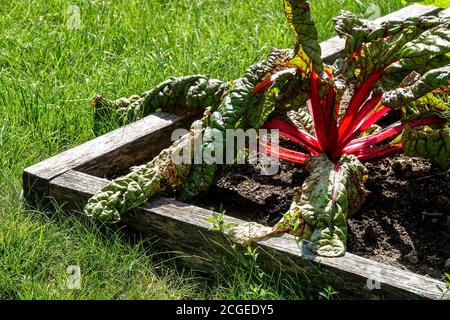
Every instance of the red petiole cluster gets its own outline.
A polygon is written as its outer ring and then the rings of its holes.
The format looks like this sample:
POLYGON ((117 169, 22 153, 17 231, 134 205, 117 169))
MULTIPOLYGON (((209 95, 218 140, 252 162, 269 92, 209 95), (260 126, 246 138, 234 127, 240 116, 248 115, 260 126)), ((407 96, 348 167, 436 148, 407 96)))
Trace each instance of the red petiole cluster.
MULTIPOLYGON (((377 132, 361 138, 361 133, 375 124, 392 109, 381 104, 382 94, 372 94, 372 87, 382 76, 384 69, 375 72, 357 89, 349 103, 344 115, 339 116, 340 101, 337 101, 335 89, 330 86, 325 96, 320 97, 321 81, 313 70, 310 77, 310 99, 307 103, 308 109, 313 120, 315 132, 314 136, 286 121, 273 119, 265 123, 263 127, 267 129, 277 129, 282 136, 302 146, 309 153, 304 153, 277 146, 276 148, 268 142, 264 142, 264 148, 266 153, 287 161, 304 165, 305 160, 312 155, 325 154, 336 164, 343 154, 353 154, 361 161, 370 161, 389 156, 400 152, 404 149, 401 143, 382 145, 377 144, 399 135, 406 126, 413 127, 436 124, 440 124, 444 121, 437 117, 428 117, 407 122, 397 122, 377 132)), ((275 81, 276 75, 256 88, 255 94, 266 88, 275 81)))

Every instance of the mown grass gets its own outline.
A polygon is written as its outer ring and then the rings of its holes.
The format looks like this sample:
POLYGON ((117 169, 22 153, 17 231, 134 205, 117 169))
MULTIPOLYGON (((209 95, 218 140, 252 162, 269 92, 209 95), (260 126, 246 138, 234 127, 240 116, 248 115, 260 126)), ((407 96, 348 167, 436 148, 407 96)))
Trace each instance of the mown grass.
MULTIPOLYGON (((154 246, 145 246, 142 241, 130 241, 122 232, 106 229, 82 219, 58 213, 51 217, 24 207, 21 197, 21 173, 24 168, 92 138, 92 112, 87 100, 97 93, 113 98, 142 92, 170 76, 200 73, 226 80, 238 77, 247 66, 264 56, 271 47, 291 47, 293 40, 283 17, 281 0, 192 0, 104 1, 86 0, 12 1, 0 0, 0 299, 108 299, 255 298, 255 287, 259 298, 305 298, 304 294, 294 282, 281 281, 279 277, 268 275, 260 276, 248 269, 253 267, 241 262, 240 267, 224 267, 212 283, 198 278, 194 273, 181 270, 158 258, 159 252, 154 246), (64 285, 67 277, 66 268, 70 265, 80 265, 82 273, 82 290, 70 290, 64 285), (70 4, 79 6, 81 13, 81 29, 74 30, 67 27, 67 10, 70 4)), ((366 10, 371 3, 378 4, 382 14, 401 8, 400 0, 312 0, 313 8, 322 41, 333 35, 331 18, 342 9, 348 9, 362 16, 371 14, 366 10)))

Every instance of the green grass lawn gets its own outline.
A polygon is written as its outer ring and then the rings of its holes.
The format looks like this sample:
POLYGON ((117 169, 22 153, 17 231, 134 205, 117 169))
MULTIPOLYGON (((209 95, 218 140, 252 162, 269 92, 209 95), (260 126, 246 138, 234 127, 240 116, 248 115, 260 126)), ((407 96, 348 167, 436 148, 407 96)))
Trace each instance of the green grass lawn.
MULTIPOLYGON (((266 275, 259 276, 254 264, 242 262, 238 268, 224 266, 214 279, 203 280, 195 273, 181 269, 163 258, 156 246, 140 241, 131 241, 120 231, 106 230, 84 219, 56 214, 52 217, 25 208, 21 196, 21 173, 24 168, 92 138, 92 111, 87 101, 97 93, 112 98, 143 92, 168 77, 199 73, 225 80, 239 77, 246 67, 264 56, 271 47, 292 47, 293 39, 284 20, 281 0, 171 0, 125 1, 121 0, 25 1, 0 1, 0 299, 160 299, 205 298, 241 299, 250 298, 304 298, 304 292, 295 280, 266 275), (82 274, 82 290, 69 290, 65 285, 68 265, 80 265, 82 274), (81 9, 81 30, 67 28, 67 9, 72 3, 81 9)), ((367 7, 372 3, 378 4, 384 14, 402 7, 400 0, 311 0, 322 41, 334 35, 331 19, 342 9, 348 9, 362 16, 367 15, 367 7)), ((328 296, 330 291, 325 289, 322 296, 328 296)))

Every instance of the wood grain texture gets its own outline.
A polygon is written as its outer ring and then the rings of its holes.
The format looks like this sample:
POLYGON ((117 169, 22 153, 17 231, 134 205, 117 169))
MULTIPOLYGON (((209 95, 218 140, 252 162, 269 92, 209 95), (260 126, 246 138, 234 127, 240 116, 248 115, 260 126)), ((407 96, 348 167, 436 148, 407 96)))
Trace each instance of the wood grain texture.
MULTIPOLYGON (((317 256, 307 248, 307 241, 298 242, 292 235, 284 235, 255 243, 262 250, 260 265, 269 272, 281 267, 291 273, 304 272, 308 275, 310 287, 321 289, 326 279, 343 297, 359 299, 441 299, 441 293, 437 287, 444 288, 444 284, 435 280, 348 253, 338 258, 326 258, 317 256), (372 284, 379 283, 379 289, 369 290, 368 282, 372 284)), ((208 270, 213 262, 204 257, 215 257, 217 262, 222 254, 225 258, 227 253, 214 244, 227 245, 229 241, 221 234, 210 230, 212 224, 206 220, 212 216, 212 211, 166 198, 155 198, 124 218, 124 223, 133 230, 146 235, 158 237, 158 242, 173 251, 198 258, 196 266, 208 270)), ((108 180, 75 171, 69 171, 50 182, 50 196, 66 210, 82 209, 90 196, 107 184, 108 180)), ((241 224, 246 222, 230 216, 224 216, 225 223, 241 224)))
POLYGON ((439 11, 439 16, 444 17, 450 17, 450 8, 448 8, 444 10, 440 12, 439 11))
MULTIPOLYGON (((443 9, 435 6, 426 6, 417 4, 413 4, 409 6, 401 9, 379 18, 375 20, 376 23, 380 23, 391 20, 402 20, 407 18, 424 16, 435 15, 443 9)), ((332 64, 337 59, 341 57, 345 46, 345 40, 341 38, 337 36, 321 43, 322 53, 323 60, 327 63, 332 64)))
POLYGON ((37 198, 42 198, 48 195, 48 184, 50 180, 71 169, 78 169, 88 173, 94 173, 100 177, 109 175, 118 170, 122 170, 157 155, 161 150, 171 144, 171 134, 174 129, 187 126, 188 119, 167 113, 156 113, 148 116, 138 121, 96 138, 25 169, 22 175, 24 195, 28 200, 33 201, 37 198))

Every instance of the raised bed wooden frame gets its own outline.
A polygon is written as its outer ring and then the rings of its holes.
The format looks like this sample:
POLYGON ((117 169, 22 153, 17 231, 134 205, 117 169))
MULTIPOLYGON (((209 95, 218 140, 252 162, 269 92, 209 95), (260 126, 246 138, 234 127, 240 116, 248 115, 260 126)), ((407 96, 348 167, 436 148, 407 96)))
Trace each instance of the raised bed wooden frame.
MULTIPOLYGON (((66 211, 78 211, 83 208, 88 198, 109 182, 101 177, 110 176, 118 171, 122 172, 131 166, 152 158, 161 150, 171 144, 170 136, 174 129, 187 126, 193 120, 166 113, 157 113, 92 140, 25 169, 23 173, 23 186, 25 198, 31 203, 54 201, 66 211)), ((312 287, 323 288, 323 278, 318 276, 317 267, 320 266, 321 272, 329 282, 343 297, 365 299, 441 299, 445 284, 436 280, 348 253, 338 258, 327 258, 315 256, 306 246, 307 241, 298 242, 292 235, 285 235, 254 243, 264 252, 263 267, 269 269, 282 265, 284 269, 294 272, 300 270, 307 273, 312 287), (367 283, 378 283, 375 289, 367 283), (275 259, 267 259, 268 255, 275 259)), ((212 216, 212 211, 165 198, 155 198, 149 203, 138 208, 135 213, 125 219, 125 223, 132 229, 142 233, 159 237, 159 242, 171 250, 184 253, 207 263, 201 256, 222 254, 207 239, 220 243, 226 240, 222 233, 210 231, 211 223, 206 220, 212 216)), ((413 5, 378 19, 378 21, 401 19, 414 16, 436 15, 441 9, 431 6, 413 5)), ((336 37, 321 44, 325 61, 332 62, 342 53, 344 42, 336 37)), ((225 221, 240 224, 244 221, 225 215, 225 221)))

